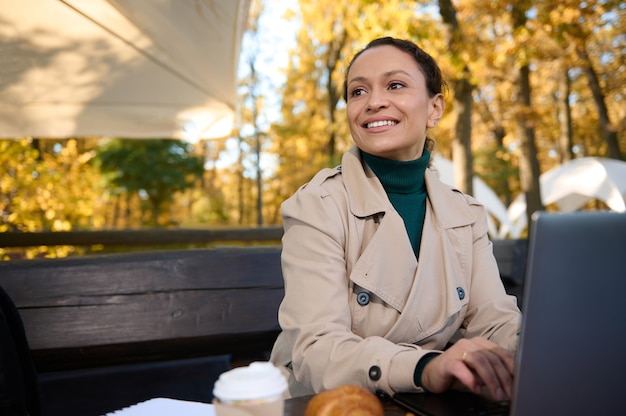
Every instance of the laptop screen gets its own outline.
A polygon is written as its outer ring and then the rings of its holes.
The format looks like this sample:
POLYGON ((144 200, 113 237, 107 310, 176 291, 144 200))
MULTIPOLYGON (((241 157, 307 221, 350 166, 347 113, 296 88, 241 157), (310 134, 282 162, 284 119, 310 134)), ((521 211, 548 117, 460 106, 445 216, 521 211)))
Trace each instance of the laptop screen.
POLYGON ((523 314, 520 341, 516 358, 516 375, 513 396, 510 408, 505 410, 482 398, 463 392, 451 392, 441 395, 418 393, 399 393, 394 396, 395 402, 420 415, 440 416, 474 414, 506 414, 510 411, 513 416, 560 415, 626 415, 626 282, 626 214, 607 212, 552 213, 540 212, 534 216, 531 228, 522 308, 523 314))
POLYGON ((531 227, 522 310, 524 314, 518 351, 515 386, 511 414, 518 416, 545 414, 590 415, 626 414, 626 308, 626 214, 605 212, 547 213, 535 213, 531 227))

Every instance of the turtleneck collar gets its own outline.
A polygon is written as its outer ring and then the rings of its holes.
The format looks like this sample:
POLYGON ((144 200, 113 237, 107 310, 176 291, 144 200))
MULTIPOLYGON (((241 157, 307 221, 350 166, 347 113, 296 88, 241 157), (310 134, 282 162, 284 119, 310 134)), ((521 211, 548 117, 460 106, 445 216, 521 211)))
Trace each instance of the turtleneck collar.
POLYGON ((425 181, 424 177, 426 169, 430 160, 430 151, 424 147, 422 156, 416 160, 406 161, 399 161, 386 159, 361 151, 363 159, 377 176, 387 193, 406 194, 425 191, 425 181))

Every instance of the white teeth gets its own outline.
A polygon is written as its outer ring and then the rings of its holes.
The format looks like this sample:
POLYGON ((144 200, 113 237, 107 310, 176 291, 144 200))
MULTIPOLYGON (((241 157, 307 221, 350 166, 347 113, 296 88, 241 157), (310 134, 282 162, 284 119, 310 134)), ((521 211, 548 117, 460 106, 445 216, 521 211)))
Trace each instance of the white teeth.
POLYGON ((368 128, 371 128, 384 126, 391 125, 396 125, 397 123, 396 121, 390 120, 384 120, 380 121, 377 121, 369 123, 365 126, 368 128))

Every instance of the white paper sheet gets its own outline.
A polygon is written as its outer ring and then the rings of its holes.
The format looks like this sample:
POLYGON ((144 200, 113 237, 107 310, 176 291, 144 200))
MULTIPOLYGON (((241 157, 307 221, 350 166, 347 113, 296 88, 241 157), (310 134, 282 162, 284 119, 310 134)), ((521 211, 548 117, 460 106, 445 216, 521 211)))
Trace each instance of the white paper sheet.
POLYGON ((214 406, 210 404, 172 399, 168 398, 155 398, 137 404, 108 414, 106 416, 170 416, 174 415, 195 416, 215 416, 214 406))

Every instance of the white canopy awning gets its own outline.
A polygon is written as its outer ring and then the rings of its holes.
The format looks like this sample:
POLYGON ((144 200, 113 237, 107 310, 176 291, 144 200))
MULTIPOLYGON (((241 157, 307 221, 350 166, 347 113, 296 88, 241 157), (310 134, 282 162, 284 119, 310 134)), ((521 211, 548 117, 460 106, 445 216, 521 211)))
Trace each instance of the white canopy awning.
POLYGON ((229 135, 233 124, 236 96, 236 77, 241 41, 247 19, 250 0, 0 0, 0 138, 28 136, 54 138, 97 136, 137 138, 211 138, 229 135))
MULTIPOLYGON (((595 157, 584 157, 567 162, 544 173, 540 176, 541 199, 544 205, 555 204, 560 212, 570 212, 575 211, 591 200, 597 199, 602 201, 612 210, 618 212, 626 212, 626 162, 614 159, 595 157)), ((518 238, 527 225, 525 196, 522 192, 511 204, 508 209, 508 214, 512 224, 512 228, 504 228, 500 230, 502 237, 509 233, 514 238, 518 238)))

